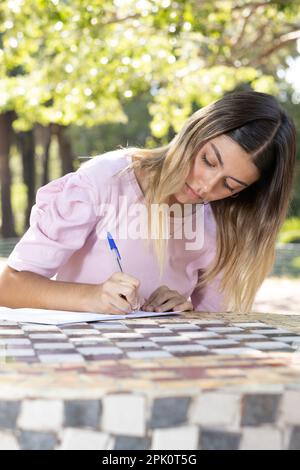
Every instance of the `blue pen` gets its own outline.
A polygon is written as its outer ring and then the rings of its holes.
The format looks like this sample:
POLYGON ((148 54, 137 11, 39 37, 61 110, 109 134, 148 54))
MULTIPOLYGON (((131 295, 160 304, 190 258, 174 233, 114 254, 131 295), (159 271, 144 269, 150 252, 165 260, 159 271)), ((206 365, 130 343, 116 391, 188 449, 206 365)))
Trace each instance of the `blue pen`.
POLYGON ((123 272, 123 270, 120 262, 121 258, 119 251, 113 238, 110 232, 107 232, 107 238, 110 248, 116 257, 116 260, 118 264, 120 271, 123 272))
MULTIPOLYGON (((107 239, 111 250, 114 254, 120 270, 122 273, 123 271, 120 261, 121 259, 121 256, 118 249, 116 244, 110 232, 107 232, 107 239)), ((133 312, 134 311, 137 310, 138 306, 134 306, 136 307, 132 307, 133 312)), ((121 296, 122 297, 125 299, 126 299, 126 295, 125 297, 122 293, 121 296)))

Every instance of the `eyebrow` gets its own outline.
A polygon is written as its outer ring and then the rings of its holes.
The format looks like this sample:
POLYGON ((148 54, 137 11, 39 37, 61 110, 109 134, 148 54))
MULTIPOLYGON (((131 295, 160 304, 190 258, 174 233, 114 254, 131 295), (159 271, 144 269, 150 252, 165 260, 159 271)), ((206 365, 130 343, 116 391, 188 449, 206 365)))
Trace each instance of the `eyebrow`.
MULTIPOLYGON (((224 163, 222 159, 219 151, 217 147, 211 141, 210 143, 211 147, 212 147, 219 162, 224 169, 224 163)), ((247 187, 250 186, 244 182, 241 181, 235 178, 230 176, 226 176, 226 178, 230 178, 243 185, 247 187)))

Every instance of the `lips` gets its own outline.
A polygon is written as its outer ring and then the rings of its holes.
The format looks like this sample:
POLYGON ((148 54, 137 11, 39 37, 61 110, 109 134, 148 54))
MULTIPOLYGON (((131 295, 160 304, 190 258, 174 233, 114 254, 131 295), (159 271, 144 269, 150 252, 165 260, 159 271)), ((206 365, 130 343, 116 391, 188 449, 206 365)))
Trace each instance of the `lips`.
POLYGON ((194 197, 199 198, 201 197, 186 183, 185 183, 189 191, 194 197))

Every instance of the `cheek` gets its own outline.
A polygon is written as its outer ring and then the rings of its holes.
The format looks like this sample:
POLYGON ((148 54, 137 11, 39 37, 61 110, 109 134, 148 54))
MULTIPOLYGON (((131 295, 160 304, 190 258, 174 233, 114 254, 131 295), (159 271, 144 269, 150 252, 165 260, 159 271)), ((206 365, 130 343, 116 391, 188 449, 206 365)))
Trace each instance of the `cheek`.
POLYGON ((204 171, 202 164, 200 156, 198 159, 197 157, 193 164, 189 174, 189 180, 201 180, 202 177, 204 172, 203 169, 204 171))

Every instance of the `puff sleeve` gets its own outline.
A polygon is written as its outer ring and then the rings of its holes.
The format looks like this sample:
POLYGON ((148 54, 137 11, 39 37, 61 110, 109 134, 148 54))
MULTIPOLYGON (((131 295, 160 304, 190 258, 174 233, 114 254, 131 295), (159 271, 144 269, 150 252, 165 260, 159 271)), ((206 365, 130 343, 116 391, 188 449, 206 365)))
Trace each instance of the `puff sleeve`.
POLYGON ((84 245, 86 240, 98 221, 97 208, 97 190, 95 184, 87 174, 79 169, 75 172, 69 173, 45 185, 38 190, 36 196, 36 202, 32 208, 30 216, 30 226, 7 259, 7 264, 18 271, 30 271, 41 275, 50 278, 58 271, 59 267, 66 263, 70 256, 84 245))

